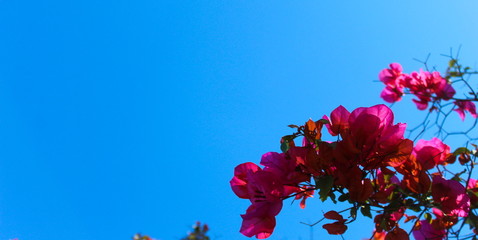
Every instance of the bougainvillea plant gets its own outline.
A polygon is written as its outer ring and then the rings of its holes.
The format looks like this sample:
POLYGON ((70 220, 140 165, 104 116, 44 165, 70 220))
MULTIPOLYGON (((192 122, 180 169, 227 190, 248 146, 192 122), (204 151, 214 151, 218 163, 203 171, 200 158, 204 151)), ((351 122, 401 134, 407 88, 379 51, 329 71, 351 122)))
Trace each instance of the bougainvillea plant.
MULTIPOLYGON (((429 114, 436 113, 438 117, 436 122, 440 130, 436 137, 429 139, 409 139, 405 137, 406 123, 394 123, 394 114, 388 106, 382 104, 369 107, 361 107, 350 111, 341 105, 317 121, 309 120, 302 125, 289 125, 295 132, 281 138, 281 153, 270 152, 263 155, 259 165, 249 162, 238 165, 230 182, 233 192, 240 198, 249 199, 250 205, 242 216, 241 233, 246 236, 264 239, 270 237, 276 225, 275 218, 281 210, 285 199, 300 200, 300 207, 305 208, 306 199, 317 193, 320 200, 347 203, 349 207, 339 211, 332 210, 324 213, 323 219, 330 220, 322 227, 331 235, 343 235, 360 214, 373 220, 375 226, 370 239, 403 240, 413 238, 418 240, 433 239, 477 239, 478 213, 478 181, 471 176, 478 154, 478 147, 472 143, 477 139, 469 136, 470 130, 463 132, 468 144, 453 151, 443 140, 450 134, 443 129, 444 122, 453 111, 463 120, 468 115, 475 119, 475 127, 477 115, 475 104, 478 100, 478 96, 466 78, 474 74, 470 67, 463 68, 454 57, 450 59, 449 66, 444 74, 422 70, 408 74, 403 72, 401 64, 393 63, 379 73, 379 80, 386 85, 380 96, 388 103, 400 101, 405 94, 413 95, 413 102, 419 110, 428 110, 429 114), (457 97, 456 84, 461 84, 469 89, 457 97), (328 134, 335 137, 336 141, 325 141, 322 134, 328 134), (451 165, 460 165, 463 171, 453 172, 451 165)), ((423 131, 429 126, 423 125, 423 131)))

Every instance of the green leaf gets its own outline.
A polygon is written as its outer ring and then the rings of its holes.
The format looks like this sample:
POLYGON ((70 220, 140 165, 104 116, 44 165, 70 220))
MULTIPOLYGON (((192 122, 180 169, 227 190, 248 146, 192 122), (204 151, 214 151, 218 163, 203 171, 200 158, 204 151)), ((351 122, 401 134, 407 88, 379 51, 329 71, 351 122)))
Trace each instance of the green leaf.
POLYGON ((289 150, 290 146, 289 145, 289 141, 285 140, 284 140, 281 145, 281 147, 280 147, 282 152, 285 153, 289 150))
POLYGON ((335 205, 337 203, 336 196, 334 193, 335 192, 330 192, 329 197, 330 195, 330 199, 334 202, 335 205))
POLYGON ((449 75, 452 77, 459 77, 463 76, 463 73, 456 71, 453 71, 449 72, 449 75))
POLYGON ((425 213, 424 216, 425 219, 430 222, 432 219, 432 215, 429 213, 425 213))
POLYGON ((343 202, 348 200, 350 196, 349 193, 345 193, 347 194, 344 194, 340 196, 339 195, 338 201, 343 202))
POLYGON ((453 155, 457 156, 463 153, 470 153, 470 149, 469 151, 468 149, 464 147, 459 147, 461 148, 457 148, 453 153, 453 155))
POLYGON ((448 65, 450 68, 454 67, 457 62, 455 59, 451 59, 448 64, 448 65))
POLYGON ((470 211, 466 221, 466 223, 470 225, 470 227, 476 228, 478 225, 478 217, 471 211, 470 211))
POLYGON ((297 125, 291 124, 289 125, 288 126, 288 127, 293 128, 299 128, 297 125))
POLYGON ((317 122, 325 124, 329 124, 331 123, 327 120, 325 119, 321 119, 317 121, 317 122))
POLYGON ((285 135, 287 136, 283 136, 282 138, 284 141, 288 141, 289 142, 295 139, 297 137, 294 135, 285 135))
POLYGON ((390 182, 390 179, 395 175, 389 174, 385 174, 383 175, 384 177, 385 182, 390 182))
POLYGON ((316 186, 319 190, 319 194, 320 198, 322 201, 323 202, 326 200, 333 186, 334 181, 333 177, 329 175, 324 175, 326 176, 322 176, 314 178, 315 180, 316 186))
POLYGON ((372 218, 371 211, 371 209, 369 205, 364 205, 366 206, 362 206, 360 209, 361 212, 363 216, 367 217, 372 218))

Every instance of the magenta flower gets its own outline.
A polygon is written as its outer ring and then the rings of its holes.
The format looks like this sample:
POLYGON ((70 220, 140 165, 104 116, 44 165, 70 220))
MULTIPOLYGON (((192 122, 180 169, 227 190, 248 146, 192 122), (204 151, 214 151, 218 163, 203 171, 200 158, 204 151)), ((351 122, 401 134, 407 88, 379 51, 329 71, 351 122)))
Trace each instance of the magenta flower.
POLYGON ((280 211, 282 207, 282 201, 280 200, 269 202, 257 202, 253 204, 247 209, 246 214, 241 215, 243 222, 240 231, 242 234, 248 237, 256 236, 256 238, 260 239, 264 239, 269 237, 272 233, 275 227, 276 223, 275 217, 280 211))
POLYGON ((332 136, 336 136, 339 134, 343 133, 347 130, 349 129, 349 124, 348 120, 349 120, 350 113, 346 108, 341 105, 340 106, 333 110, 330 115, 330 119, 326 116, 324 114, 323 118, 327 120, 329 120, 329 124, 325 125, 332 136))
POLYGON ((397 63, 392 63, 388 69, 383 69, 379 74, 379 79, 386 85, 385 89, 381 93, 381 97, 387 102, 392 103, 400 100, 404 93, 404 81, 407 75, 402 73, 403 69, 401 65, 397 63))
POLYGON ((289 161, 285 158, 285 154, 281 153, 273 152, 270 152, 263 154, 260 164, 264 166, 264 171, 268 171, 274 173, 274 174, 282 179, 287 178, 287 177, 290 173, 294 172, 296 165, 293 161, 289 161))
POLYGON ((441 89, 437 91, 436 94, 438 98, 446 100, 450 100, 454 96, 456 92, 452 86, 446 80, 442 78, 441 86, 438 88, 441 89))
POLYGON ((403 137, 406 126, 405 124, 393 124, 394 118, 393 113, 390 108, 384 105, 377 105, 367 108, 364 107, 355 109, 350 115, 348 121, 349 129, 341 134, 343 140, 337 144, 337 151, 341 151, 340 154, 349 159, 356 159, 364 168, 371 169, 381 166, 387 166, 394 159, 401 158, 398 156, 408 156, 411 152, 411 141, 407 140, 403 137), (405 142, 410 141, 410 145, 405 142))
POLYGON ((273 172, 266 171, 261 169, 256 165, 252 163, 239 164, 235 169, 235 175, 231 181, 230 180, 231 187, 236 195, 242 198, 250 199, 252 205, 247 209, 246 214, 241 215, 243 222, 240 232, 246 236, 251 237, 256 235, 256 237, 261 239, 266 238, 272 233, 275 226, 275 217, 280 211, 282 207, 282 198, 284 195, 284 186, 279 177, 273 172))
POLYGON ((405 79, 405 87, 409 88, 410 92, 415 95, 419 99, 413 99, 413 101, 417 106, 418 110, 423 110, 427 109, 428 105, 432 98, 437 99, 449 100, 453 97, 456 92, 446 79, 441 76, 439 72, 431 72, 421 70, 420 72, 415 72, 411 73, 409 77, 405 79))
POLYGON ((390 86, 386 86, 381 93, 380 96, 383 99, 387 102, 389 103, 393 103, 401 100, 401 99, 404 94, 403 87, 390 86))
POLYGON ((404 75, 402 66, 398 63, 392 63, 388 66, 391 68, 383 69, 379 74, 379 80, 381 81, 388 86, 393 85, 398 85, 401 80, 403 80, 404 75))
POLYGON ((434 175, 432 182, 432 196, 434 201, 440 205, 439 209, 443 211, 444 214, 453 216, 462 217, 467 217, 470 209, 470 199, 466 192, 466 188, 457 181, 453 180, 447 180, 440 176, 434 175))
POLYGON ((243 222, 240 232, 246 236, 250 237, 255 235, 257 238, 262 239, 269 237, 273 231, 276 223, 275 216, 281 211, 283 198, 295 193, 297 199, 303 198, 300 204, 302 208, 305 206, 305 199, 309 197, 313 194, 313 188, 309 189, 299 186, 299 183, 310 180, 310 175, 298 171, 298 163, 282 153, 269 152, 263 155, 260 163, 265 166, 263 169, 251 162, 241 164, 236 167, 234 171, 234 177, 230 180, 231 187, 235 194, 241 198, 249 199, 251 203, 245 214, 241 215, 243 222))
POLYGON ((422 139, 418 141, 413 150, 413 154, 415 155, 417 160, 422 166, 424 170, 433 169, 436 165, 445 163, 450 153, 450 147, 442 142, 439 138, 433 138, 428 141, 422 139))
POLYGON ((457 109, 453 110, 456 111, 459 115, 463 122, 465 118, 465 111, 469 112, 472 116, 472 117, 477 118, 476 106, 475 105, 472 101, 458 100, 453 103, 457 106, 457 109))
POLYGON ((262 156, 260 164, 264 166, 264 171, 271 172, 275 174, 285 185, 296 185, 303 182, 310 180, 310 176, 295 170, 298 166, 298 162, 291 159, 286 158, 286 154, 282 153, 270 152, 262 156))
POLYGON ((442 228, 438 228, 438 227, 429 223, 428 220, 424 220, 420 221, 421 226, 419 230, 414 230, 413 233, 415 240, 440 240, 445 239, 446 235, 446 231, 442 228))
POLYGON ((231 187, 234 193, 240 198, 250 199, 252 197, 249 192, 249 180, 252 175, 256 172, 261 170, 260 167, 253 163, 249 162, 238 165, 234 170, 234 176, 230 182, 231 187))

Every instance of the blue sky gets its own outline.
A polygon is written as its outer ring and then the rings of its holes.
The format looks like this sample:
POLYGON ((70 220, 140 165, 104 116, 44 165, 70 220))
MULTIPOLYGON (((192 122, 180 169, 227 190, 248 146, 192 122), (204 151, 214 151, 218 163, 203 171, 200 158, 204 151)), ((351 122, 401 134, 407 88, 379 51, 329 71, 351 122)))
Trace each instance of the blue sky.
MULTIPOLYGON (((476 1, 382 1, 325 1, 311 0, 289 1, 237 1, 126 0, 40 1, 1 0, 0 9, 0 239, 45 240, 64 238, 71 240, 128 239, 136 232, 143 232, 162 240, 179 239, 198 220, 209 223, 213 239, 247 239, 238 233, 241 222, 239 214, 244 213, 248 202, 233 195, 228 183, 236 165, 249 161, 258 163, 262 154, 269 151, 279 151, 279 137, 290 133, 287 124, 301 124, 309 118, 317 119, 339 105, 352 109, 382 103, 378 96, 383 85, 376 82, 378 72, 392 62, 401 62, 408 72, 422 67, 413 58, 424 59, 431 52, 431 62, 443 70, 447 60, 439 55, 462 46, 462 59, 474 67, 478 61, 476 1)), ((277 230, 270 239, 309 240, 310 230, 299 221, 312 222, 320 218, 323 211, 331 208, 330 204, 312 198, 306 210, 287 203, 279 217, 277 230)), ((410 115, 410 100, 394 106, 398 121, 417 121, 419 114, 410 115)), ((351 231, 356 240, 370 235, 359 222, 351 231)), ((327 236, 320 226, 313 229, 314 239, 341 239, 327 236)))

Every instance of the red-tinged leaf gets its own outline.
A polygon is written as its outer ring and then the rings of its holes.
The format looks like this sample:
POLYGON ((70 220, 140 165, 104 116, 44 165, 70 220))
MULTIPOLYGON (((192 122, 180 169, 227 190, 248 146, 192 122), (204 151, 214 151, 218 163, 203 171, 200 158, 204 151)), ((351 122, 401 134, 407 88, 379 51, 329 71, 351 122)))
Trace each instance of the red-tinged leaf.
POLYGON ((335 223, 328 224, 324 224, 323 227, 323 228, 327 230, 329 234, 334 235, 339 235, 344 234, 348 227, 344 224, 339 222, 335 222, 335 223))
POLYGON ((459 147, 461 148, 457 148, 453 153, 456 157, 457 156, 463 153, 470 153, 470 149, 469 151, 468 149, 464 147, 459 147))
POLYGON ((372 239, 375 240, 384 240, 387 233, 384 231, 380 232, 374 232, 372 239))
POLYGON ((301 209, 305 209, 306 205, 305 200, 306 202, 306 198, 303 198, 300 203, 299 205, 301 209))
POLYGON ((314 121, 310 119, 306 122, 307 130, 312 131, 314 131, 316 129, 316 125, 314 121))
POLYGON ((386 235, 385 240, 408 240, 410 239, 408 233, 404 230, 400 228, 397 227, 386 235))
POLYGON ((418 219, 416 218, 418 217, 414 215, 408 216, 410 215, 406 215, 406 218, 404 222, 406 223, 412 220, 418 219))
POLYGON ((328 219, 337 220, 342 221, 340 220, 344 220, 342 216, 337 212, 332 210, 333 211, 330 211, 324 214, 324 217, 328 219))

